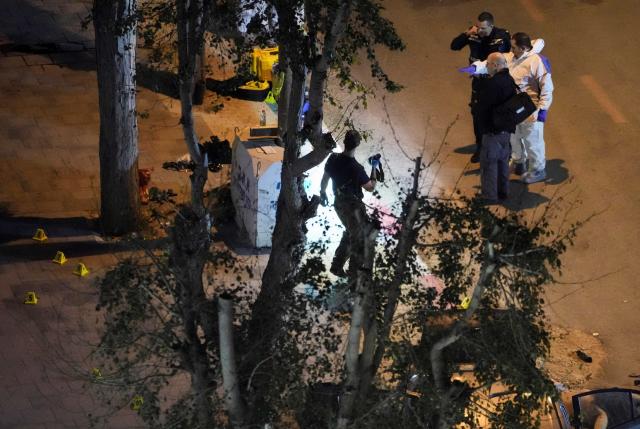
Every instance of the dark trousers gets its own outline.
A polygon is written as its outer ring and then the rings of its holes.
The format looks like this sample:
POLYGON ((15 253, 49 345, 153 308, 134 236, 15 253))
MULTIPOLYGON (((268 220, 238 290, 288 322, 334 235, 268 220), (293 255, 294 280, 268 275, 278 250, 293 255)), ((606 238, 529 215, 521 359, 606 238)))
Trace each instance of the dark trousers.
POLYGON ((482 144, 482 137, 483 137, 480 130, 479 129, 479 122, 476 116, 472 114, 474 132, 476 145, 475 152, 479 154, 481 152, 482 144))
POLYGON ((482 133, 480 130, 479 122, 476 115, 474 113, 474 107, 477 102, 478 95, 481 90, 482 85, 486 83, 486 78, 483 76, 474 76, 471 80, 471 99, 470 103, 472 118, 475 140, 476 147, 475 149, 475 153, 480 154, 482 145, 482 133))
POLYGON ((362 259, 364 248, 364 243, 362 235, 362 227, 364 223, 368 221, 365 207, 362 201, 354 197, 337 197, 334 203, 334 207, 341 222, 345 228, 339 245, 334 256, 332 263, 332 267, 343 268, 348 259, 349 265, 348 273, 350 278, 355 278, 358 267, 362 265, 362 259))
POLYGON ((483 135, 482 150, 480 154, 481 182, 481 189, 484 198, 490 200, 505 199, 508 195, 509 168, 510 144, 510 133, 505 132, 497 134, 487 134, 483 135))

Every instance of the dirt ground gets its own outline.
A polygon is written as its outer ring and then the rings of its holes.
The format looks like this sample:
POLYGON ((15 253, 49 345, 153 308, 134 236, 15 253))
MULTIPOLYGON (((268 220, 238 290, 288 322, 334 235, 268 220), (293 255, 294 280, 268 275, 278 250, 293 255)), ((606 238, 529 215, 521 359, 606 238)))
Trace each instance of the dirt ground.
POLYGON ((587 387, 592 387, 590 381, 597 377, 601 372, 606 355, 603 345, 596 333, 588 333, 575 329, 571 329, 558 326, 551 326, 552 343, 550 355, 544 364, 553 380, 563 385, 568 391, 578 391, 583 390, 587 387), (583 361, 577 354, 578 349, 593 359, 590 363, 583 361))

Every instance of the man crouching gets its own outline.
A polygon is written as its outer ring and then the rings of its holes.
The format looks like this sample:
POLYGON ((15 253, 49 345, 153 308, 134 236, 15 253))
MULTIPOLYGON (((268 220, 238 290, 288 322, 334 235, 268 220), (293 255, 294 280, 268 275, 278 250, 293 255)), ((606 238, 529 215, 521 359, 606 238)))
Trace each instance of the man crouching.
POLYGON ((479 128, 482 134, 482 144, 480 156, 481 182, 481 197, 484 203, 493 204, 508 197, 509 164, 510 148, 510 134, 515 133, 515 126, 508 129, 499 128, 495 125, 492 119, 493 110, 498 106, 504 103, 516 94, 516 85, 508 70, 506 60, 502 53, 491 53, 487 59, 487 68, 490 76, 479 95, 474 114, 476 114, 479 122, 479 128))

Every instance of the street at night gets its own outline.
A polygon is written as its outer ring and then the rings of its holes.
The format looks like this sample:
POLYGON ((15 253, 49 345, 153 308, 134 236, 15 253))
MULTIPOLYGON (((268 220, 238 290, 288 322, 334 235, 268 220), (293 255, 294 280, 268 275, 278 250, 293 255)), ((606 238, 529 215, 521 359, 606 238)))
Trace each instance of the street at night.
MULTIPOLYGON (((397 51, 392 32, 376 36, 376 59, 386 75, 373 76, 364 48, 380 25, 377 13, 337 32, 343 13, 358 17, 377 0, 359 0, 365 9, 352 8, 351 0, 269 1, 265 4, 336 8, 319 19, 336 19, 338 58, 353 48, 360 58, 351 65, 349 80, 372 90, 365 107, 353 108, 357 96, 340 87, 337 73, 323 71, 335 58, 328 45, 296 70, 297 56, 284 56, 303 45, 285 32, 273 32, 264 59, 247 47, 270 29, 241 24, 242 31, 262 34, 244 47, 255 80, 235 88, 233 63, 222 64, 220 47, 194 48, 183 41, 204 40, 220 21, 213 19, 201 34, 182 22, 201 7, 213 16, 231 11, 207 0, 150 1, 112 0, 131 9, 160 5, 148 15, 121 18, 125 28, 118 31, 94 18, 109 11, 110 0, 3 0, 0 4, 0 428, 172 427, 401 428, 535 427, 536 407, 554 403, 554 412, 541 413, 543 429, 637 428, 640 401, 622 418, 598 402, 595 423, 579 424, 570 396, 593 390, 618 388, 631 402, 640 400, 640 267, 637 261, 640 238, 640 155, 634 147, 640 137, 640 120, 636 29, 640 16, 638 0, 384 0, 381 14, 391 22, 406 48, 397 51), (511 173, 508 196, 490 204, 476 204, 481 186, 481 164, 470 161, 475 149, 470 97, 469 49, 451 50, 451 40, 473 27, 482 11, 492 12, 497 27, 545 40, 541 54, 551 62, 554 98, 545 120, 546 178, 530 183, 511 173), (353 195, 364 200, 340 207, 338 185, 347 166, 365 169, 353 195), (467 252, 419 242, 435 232, 467 242, 467 252), (332 140, 355 161, 324 167, 332 140), (280 58, 291 58, 287 71, 259 64, 275 50, 280 40, 280 58), (546 251, 525 269, 509 256, 546 251), (151 44, 173 39, 172 52, 161 60, 151 44), (341 47, 340 37, 364 24, 374 26, 341 47), (127 46, 135 20, 139 19, 135 55, 127 46), (425 167, 412 194, 415 158, 425 167), (397 93, 384 91, 385 76, 403 87, 397 93), (491 395, 502 388, 512 410, 491 395), (554 236, 581 222, 573 237, 554 236), (349 127, 359 130, 357 142, 344 135, 349 127), (573 417, 562 420, 561 398, 573 417), (381 221, 366 223, 365 207, 381 221), (144 18, 175 21, 144 25, 144 18), (506 239, 523 252, 506 251, 506 239), (527 236, 519 242, 504 230, 527 236), (546 335, 551 339, 551 354, 546 356, 546 335)), ((320 28, 307 24, 291 34, 325 38, 320 28)))

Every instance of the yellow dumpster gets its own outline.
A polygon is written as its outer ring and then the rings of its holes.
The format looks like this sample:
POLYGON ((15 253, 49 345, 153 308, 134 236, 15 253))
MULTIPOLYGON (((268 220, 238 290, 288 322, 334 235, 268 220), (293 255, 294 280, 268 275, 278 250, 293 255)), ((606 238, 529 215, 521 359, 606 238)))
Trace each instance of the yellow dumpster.
POLYGON ((251 72, 256 75, 258 81, 267 81, 271 82, 273 80, 272 71, 273 65, 278 62, 279 47, 275 47, 273 48, 268 48, 262 49, 258 48, 254 48, 252 55, 252 59, 251 72))

